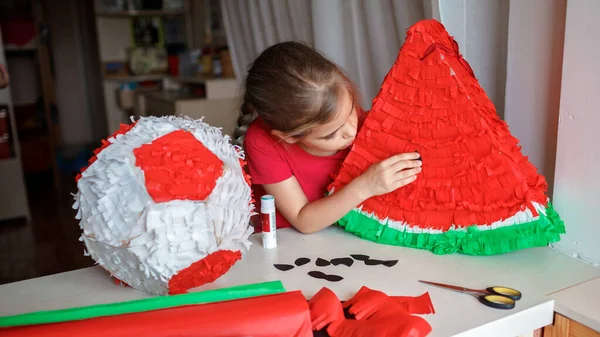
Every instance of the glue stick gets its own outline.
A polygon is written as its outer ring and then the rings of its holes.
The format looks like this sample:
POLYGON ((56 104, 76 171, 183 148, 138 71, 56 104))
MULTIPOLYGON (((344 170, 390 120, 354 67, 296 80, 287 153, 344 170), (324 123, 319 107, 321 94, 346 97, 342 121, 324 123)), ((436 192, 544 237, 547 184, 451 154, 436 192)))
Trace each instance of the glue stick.
POLYGON ((273 195, 265 195, 261 197, 261 214, 262 236, 262 241, 264 249, 271 249, 277 247, 276 226, 276 214, 275 201, 273 195))

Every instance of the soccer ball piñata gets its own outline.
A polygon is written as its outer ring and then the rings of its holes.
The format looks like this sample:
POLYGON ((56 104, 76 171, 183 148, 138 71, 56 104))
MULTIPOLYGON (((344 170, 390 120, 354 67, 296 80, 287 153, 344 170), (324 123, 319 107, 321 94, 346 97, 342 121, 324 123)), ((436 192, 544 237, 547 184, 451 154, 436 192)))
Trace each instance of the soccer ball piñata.
POLYGON ((77 178, 78 191, 75 195, 75 207, 82 231, 81 238, 89 255, 115 278, 131 287, 154 294, 176 294, 213 281, 225 273, 250 247, 249 235, 253 232, 249 219, 254 211, 249 178, 244 172, 243 151, 231 144, 228 137, 223 135, 220 130, 199 120, 170 116, 141 118, 131 125, 124 125, 97 150, 89 165, 77 178))

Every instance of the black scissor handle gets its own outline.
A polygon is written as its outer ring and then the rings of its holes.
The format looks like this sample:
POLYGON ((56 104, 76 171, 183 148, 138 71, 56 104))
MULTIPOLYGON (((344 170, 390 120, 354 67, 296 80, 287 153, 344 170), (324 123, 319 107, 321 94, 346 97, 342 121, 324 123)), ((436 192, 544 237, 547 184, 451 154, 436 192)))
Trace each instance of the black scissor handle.
POLYGON ((486 290, 491 293, 494 294, 507 297, 515 301, 519 300, 522 296, 521 292, 515 289, 501 286, 495 286, 491 287, 488 287, 486 290))
POLYGON ((490 307, 498 309, 513 309, 515 306, 515 301, 508 297, 503 296, 499 295, 484 295, 482 296, 478 296, 479 301, 483 304, 490 307))

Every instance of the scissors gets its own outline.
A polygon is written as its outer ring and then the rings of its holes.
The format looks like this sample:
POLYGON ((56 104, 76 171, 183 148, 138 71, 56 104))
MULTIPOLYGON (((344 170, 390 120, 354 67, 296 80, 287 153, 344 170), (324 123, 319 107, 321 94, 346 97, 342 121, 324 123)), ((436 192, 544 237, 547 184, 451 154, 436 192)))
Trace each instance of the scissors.
POLYGON ((515 307, 515 301, 519 300, 522 295, 520 291, 510 288, 502 286, 494 286, 481 290, 472 289, 456 286, 420 280, 419 282, 455 291, 471 295, 477 297, 481 303, 487 306, 498 309, 511 309, 515 307))

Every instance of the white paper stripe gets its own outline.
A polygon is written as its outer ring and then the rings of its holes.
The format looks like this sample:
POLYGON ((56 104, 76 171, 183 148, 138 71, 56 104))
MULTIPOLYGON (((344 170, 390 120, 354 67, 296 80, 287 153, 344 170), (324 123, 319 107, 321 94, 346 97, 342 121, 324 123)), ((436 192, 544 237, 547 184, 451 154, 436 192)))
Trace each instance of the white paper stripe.
MULTIPOLYGON (((371 212, 364 211, 362 206, 353 209, 353 212, 359 213, 384 225, 402 232, 415 233, 440 234, 446 231, 433 228, 425 228, 412 224, 387 218, 383 219, 371 212)), ((530 208, 523 211, 519 211, 511 217, 494 222, 491 224, 485 224, 477 225, 477 228, 482 231, 496 229, 508 226, 530 222, 538 220, 540 216, 534 216, 530 208)), ((544 206, 535 202, 532 203, 537 213, 545 215, 546 214, 546 210, 544 206)), ((459 231, 466 232, 468 227, 459 226, 455 224, 452 224, 448 231, 459 231)), ((333 189, 330 193, 334 193, 333 189)))

